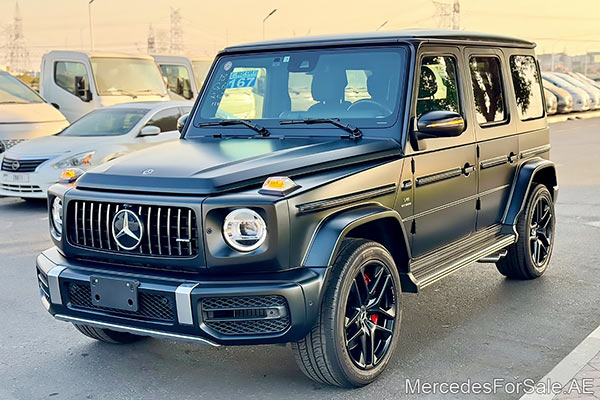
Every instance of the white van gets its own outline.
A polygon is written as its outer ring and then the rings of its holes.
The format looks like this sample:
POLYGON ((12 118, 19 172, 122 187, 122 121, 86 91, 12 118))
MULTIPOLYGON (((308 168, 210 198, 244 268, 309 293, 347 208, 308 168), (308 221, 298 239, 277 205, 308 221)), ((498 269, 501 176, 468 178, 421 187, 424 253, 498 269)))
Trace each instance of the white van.
POLYGON ((67 120, 56 108, 49 104, 33 90, 19 79, 4 71, 0 71, 0 159, 6 150, 19 142, 41 136, 56 134, 68 125, 67 120))
POLYGON ((152 57, 143 55, 137 56, 119 54, 97 53, 90 53, 71 51, 52 51, 42 56, 40 82, 40 94, 59 109, 70 122, 91 111, 103 107, 127 102, 154 101, 168 101, 169 97, 160 70, 152 57))
POLYGON ((187 57, 177 56, 153 55, 152 56, 160 68, 163 76, 167 83, 170 97, 174 100, 190 100, 195 99, 198 94, 198 87, 191 61, 187 57))

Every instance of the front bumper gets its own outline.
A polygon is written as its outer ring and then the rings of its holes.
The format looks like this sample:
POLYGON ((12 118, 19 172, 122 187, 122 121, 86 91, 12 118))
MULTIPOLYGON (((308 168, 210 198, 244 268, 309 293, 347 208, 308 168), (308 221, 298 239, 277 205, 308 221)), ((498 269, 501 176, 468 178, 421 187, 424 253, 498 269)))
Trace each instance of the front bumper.
POLYGON ((13 173, 10 171, 0 171, 0 196, 27 198, 42 199, 47 198, 47 194, 49 187, 56 183, 60 180, 60 175, 61 171, 46 165, 48 160, 35 171, 27 173, 13 173), (15 175, 23 176, 24 178, 18 181, 8 180, 4 178, 4 173, 10 176, 15 175))
POLYGON ((134 270, 80 260, 74 261, 63 257, 56 248, 51 248, 39 255, 36 261, 41 300, 47 310, 58 320, 99 327, 141 335, 191 341, 214 345, 235 345, 285 343, 299 340, 307 334, 316 321, 320 307, 320 300, 327 268, 302 268, 285 272, 245 276, 183 276, 165 271, 134 270), (89 286, 92 275, 139 281, 138 292, 140 306, 138 314, 94 306, 88 303, 89 292, 81 289, 89 286), (154 305, 155 299, 161 299, 162 304, 154 305), (153 314, 153 307, 157 307, 159 314, 153 314))

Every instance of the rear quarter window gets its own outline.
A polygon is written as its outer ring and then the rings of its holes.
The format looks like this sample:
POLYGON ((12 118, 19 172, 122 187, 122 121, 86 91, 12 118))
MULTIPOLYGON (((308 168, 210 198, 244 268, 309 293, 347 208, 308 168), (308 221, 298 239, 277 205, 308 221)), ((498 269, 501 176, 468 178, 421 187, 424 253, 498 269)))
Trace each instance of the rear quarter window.
POLYGON ((510 66, 512 79, 516 98, 516 102, 519 116, 521 120, 527 120, 540 118, 544 115, 543 100, 543 95, 541 89, 541 79, 534 56, 514 55, 510 57, 510 66))

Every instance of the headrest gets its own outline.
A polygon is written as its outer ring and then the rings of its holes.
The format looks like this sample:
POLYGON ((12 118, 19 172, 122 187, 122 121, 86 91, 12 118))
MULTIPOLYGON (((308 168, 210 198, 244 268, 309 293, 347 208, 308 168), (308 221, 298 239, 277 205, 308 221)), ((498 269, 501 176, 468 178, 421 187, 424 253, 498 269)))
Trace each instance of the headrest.
POLYGON ((387 100, 389 96, 389 89, 388 91, 389 81, 388 77, 384 74, 380 73, 375 73, 367 78, 367 88, 370 95, 372 99, 381 101, 383 100, 387 100))
POLYGON ((438 89, 435 75, 431 68, 425 65, 421 66, 420 82, 419 89, 418 98, 422 99, 425 98, 430 98, 434 96, 438 89))
POLYGON ((320 72, 316 72, 313 76, 311 86, 311 92, 314 100, 320 102, 326 101, 335 102, 341 102, 345 96, 344 90, 348 83, 346 75, 344 71, 330 71, 326 72, 322 71, 320 72))

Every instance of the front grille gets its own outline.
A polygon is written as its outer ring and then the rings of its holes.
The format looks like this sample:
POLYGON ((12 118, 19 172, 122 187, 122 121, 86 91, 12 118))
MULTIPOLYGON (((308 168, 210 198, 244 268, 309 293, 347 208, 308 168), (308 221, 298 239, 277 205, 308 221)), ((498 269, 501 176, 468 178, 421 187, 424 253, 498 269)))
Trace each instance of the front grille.
POLYGON ((195 212, 191 209, 183 207, 153 206, 100 202, 79 201, 70 201, 68 209, 68 237, 72 245, 109 252, 159 257, 195 257, 198 252, 198 232, 195 212), (142 224, 140 244, 130 250, 125 249, 122 245, 118 245, 113 233, 113 218, 121 209, 127 209, 133 212, 139 219, 142 224))
POLYGON ((15 145, 26 140, 27 139, 3 139, 5 140, 0 140, 0 154, 6 151, 15 145))
POLYGON ((48 302, 50 301, 50 295, 48 282, 47 277, 47 275, 38 268, 37 267, 37 271, 38 285, 40 290, 40 294, 45 297, 48 302))
POLYGON ((23 160, 9 159, 11 158, 4 158, 2 162, 2 167, 0 168, 4 171, 13 172, 33 172, 41 164, 48 159, 23 160))
POLYGON ((284 297, 277 295, 268 295, 264 296, 251 296, 206 298, 202 300, 201 304, 203 320, 207 327, 223 335, 254 335, 279 333, 285 331, 290 325, 290 321, 287 301, 284 297))
POLYGON ((3 190, 16 193, 41 193, 43 192, 41 188, 39 186, 35 185, 29 185, 9 184, 3 183, 1 186, 3 190))
POLYGON ((68 289, 70 307, 102 311, 112 314, 151 320, 167 321, 171 322, 175 321, 174 306, 174 300, 169 297, 149 292, 139 291, 138 296, 138 311, 134 311, 122 310, 105 307, 100 307, 93 304, 91 298, 91 290, 89 282, 84 284, 80 283, 68 282, 68 289))

